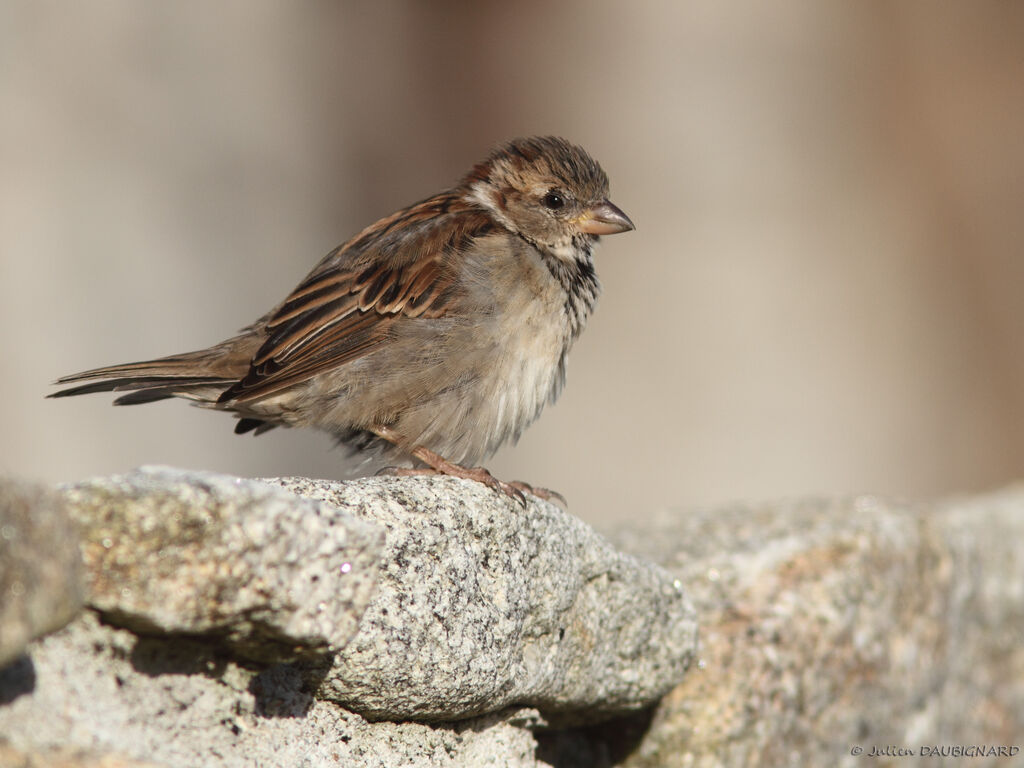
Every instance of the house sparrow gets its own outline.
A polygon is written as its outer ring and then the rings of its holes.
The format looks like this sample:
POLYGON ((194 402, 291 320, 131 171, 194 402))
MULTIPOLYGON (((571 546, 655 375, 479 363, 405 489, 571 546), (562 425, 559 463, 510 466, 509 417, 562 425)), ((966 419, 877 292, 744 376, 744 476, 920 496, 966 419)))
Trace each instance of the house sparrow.
POLYGON ((60 378, 56 384, 88 382, 50 394, 50 398, 104 391, 129 391, 114 401, 121 406, 178 397, 237 415, 236 433, 261 433, 278 426, 320 428, 355 450, 369 451, 390 461, 419 462, 425 467, 393 471, 399 474, 439 473, 474 479, 523 502, 523 492, 554 495, 521 483, 505 483, 474 465, 520 434, 563 389, 568 351, 586 323, 600 290, 591 256, 600 236, 634 229, 629 217, 607 199, 608 181, 603 169, 582 149, 556 136, 511 140, 473 168, 457 186, 383 218, 328 254, 282 303, 234 337, 210 348, 148 361, 99 368, 60 378))

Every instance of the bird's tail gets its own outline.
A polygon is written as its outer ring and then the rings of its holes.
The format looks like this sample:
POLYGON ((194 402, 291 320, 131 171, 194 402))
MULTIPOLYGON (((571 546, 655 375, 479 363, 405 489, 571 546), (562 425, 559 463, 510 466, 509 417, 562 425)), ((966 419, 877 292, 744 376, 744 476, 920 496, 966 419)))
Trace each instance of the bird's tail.
POLYGON ((76 384, 47 396, 54 398, 102 392, 126 392, 114 401, 114 405, 129 405, 145 403, 176 397, 192 400, 200 405, 213 406, 222 392, 240 379, 247 372, 251 353, 243 336, 207 349, 150 360, 97 368, 59 378, 55 385, 76 384))

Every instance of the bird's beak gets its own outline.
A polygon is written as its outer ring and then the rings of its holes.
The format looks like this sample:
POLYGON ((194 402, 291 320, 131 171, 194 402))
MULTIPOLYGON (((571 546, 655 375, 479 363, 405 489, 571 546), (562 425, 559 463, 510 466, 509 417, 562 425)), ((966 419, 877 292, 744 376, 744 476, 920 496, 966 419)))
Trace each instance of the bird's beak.
POLYGON ((605 200, 600 203, 588 209, 579 217, 578 222, 580 228, 583 232, 594 235, 608 235, 632 230, 635 228, 633 223, 625 213, 609 201, 605 200))

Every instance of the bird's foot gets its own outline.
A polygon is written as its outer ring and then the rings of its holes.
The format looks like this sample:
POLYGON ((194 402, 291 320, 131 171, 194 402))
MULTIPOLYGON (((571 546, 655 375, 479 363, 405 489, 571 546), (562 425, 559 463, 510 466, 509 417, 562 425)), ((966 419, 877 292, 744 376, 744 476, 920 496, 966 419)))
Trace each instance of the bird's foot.
POLYGON ((551 502, 556 502, 567 510, 567 500, 563 495, 556 491, 541 487, 536 487, 522 481, 510 481, 507 484, 522 491, 543 500, 551 502))
POLYGON ((383 468, 377 474, 387 474, 396 476, 429 475, 441 474, 476 481, 515 500, 522 506, 526 506, 525 493, 547 501, 558 500, 565 507, 567 502, 561 494, 544 488, 536 488, 522 481, 504 482, 494 477, 485 467, 466 467, 447 460, 443 457, 421 445, 407 447, 408 443, 403 436, 388 425, 376 424, 371 427, 372 433, 397 446, 404 447, 413 456, 428 467, 411 469, 392 467, 383 468))
POLYGON ((501 493, 513 499, 522 506, 526 507, 526 500, 524 492, 534 492, 530 487, 520 483, 507 483, 496 478, 484 467, 465 467, 442 459, 438 456, 438 466, 434 466, 422 468, 409 468, 387 467, 377 472, 377 475, 406 476, 444 475, 477 481, 496 491, 501 493))

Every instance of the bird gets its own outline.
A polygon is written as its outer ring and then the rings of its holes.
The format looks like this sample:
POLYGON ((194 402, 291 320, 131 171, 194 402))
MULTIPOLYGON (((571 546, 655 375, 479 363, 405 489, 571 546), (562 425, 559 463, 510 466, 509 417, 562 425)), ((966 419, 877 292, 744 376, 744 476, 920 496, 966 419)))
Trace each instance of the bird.
POLYGON ((440 474, 476 480, 525 504, 524 493, 563 500, 559 493, 497 478, 478 464, 521 434, 563 390, 568 354, 589 318, 601 290, 592 256, 601 237, 635 229, 632 220, 608 199, 609 183, 605 171, 584 149, 558 136, 517 138, 495 148, 453 187, 382 218, 327 254, 282 302, 234 336, 209 348, 150 360, 97 368, 59 378, 54 385, 74 385, 47 396, 62 397, 100 392, 123 392, 113 404, 132 405, 176 398, 236 415, 235 432, 261 434, 276 427, 313 427, 327 432, 349 450, 402 465, 385 469, 392 474, 440 474))

